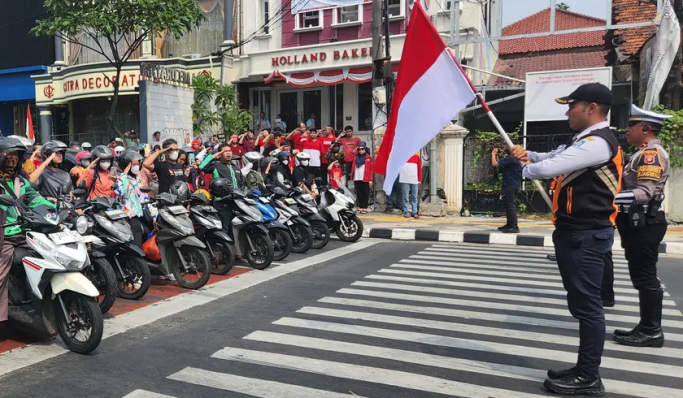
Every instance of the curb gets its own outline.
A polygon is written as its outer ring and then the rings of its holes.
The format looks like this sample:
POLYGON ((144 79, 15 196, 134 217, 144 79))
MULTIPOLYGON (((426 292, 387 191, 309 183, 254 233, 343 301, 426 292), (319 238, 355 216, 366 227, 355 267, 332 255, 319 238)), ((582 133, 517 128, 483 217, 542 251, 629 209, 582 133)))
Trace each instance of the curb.
MULTIPOLYGON (((363 237, 369 238, 386 239, 404 241, 414 241, 464 243, 489 244, 494 244, 518 246, 545 247, 554 247, 551 237, 535 235, 495 233, 481 232, 469 232, 440 230, 389 228, 371 228, 363 231, 363 237)), ((683 254, 683 243, 673 243, 661 242, 658 249, 659 254, 683 254)), ((613 250, 618 251, 623 251, 620 239, 616 238, 613 245, 613 250)))

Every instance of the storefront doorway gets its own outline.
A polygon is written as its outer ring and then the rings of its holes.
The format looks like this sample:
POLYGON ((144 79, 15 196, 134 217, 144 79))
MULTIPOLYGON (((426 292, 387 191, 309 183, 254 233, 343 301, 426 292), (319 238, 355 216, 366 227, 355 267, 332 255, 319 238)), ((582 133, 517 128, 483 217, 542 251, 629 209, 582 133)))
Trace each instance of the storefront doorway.
POLYGON ((305 123, 314 115, 316 128, 321 128, 322 106, 322 96, 323 94, 321 89, 314 89, 310 90, 279 91, 279 112, 282 119, 286 122, 289 132, 301 122, 305 123))

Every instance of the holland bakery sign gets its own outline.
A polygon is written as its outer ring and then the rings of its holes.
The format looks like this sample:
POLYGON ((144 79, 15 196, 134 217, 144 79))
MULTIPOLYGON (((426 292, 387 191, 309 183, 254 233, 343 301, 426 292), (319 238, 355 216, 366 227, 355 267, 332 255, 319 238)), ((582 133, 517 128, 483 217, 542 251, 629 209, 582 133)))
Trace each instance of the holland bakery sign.
POLYGON ((322 63, 329 59, 333 61, 341 61, 353 59, 360 59, 370 57, 372 56, 372 47, 365 47, 361 48, 355 48, 342 50, 324 51, 320 51, 316 52, 275 57, 271 57, 271 65, 279 67, 283 66, 292 65, 309 64, 322 63))

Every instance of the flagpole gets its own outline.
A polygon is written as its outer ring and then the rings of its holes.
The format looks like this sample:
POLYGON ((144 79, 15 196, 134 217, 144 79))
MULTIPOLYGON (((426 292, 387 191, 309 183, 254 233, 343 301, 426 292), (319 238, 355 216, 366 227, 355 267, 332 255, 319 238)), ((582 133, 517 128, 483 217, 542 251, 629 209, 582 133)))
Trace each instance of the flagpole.
MULTIPOLYGON (((481 105, 489 118, 496 128, 499 134, 511 151, 514 145, 506 132, 493 113, 484 99, 482 94, 478 91, 458 60, 449 48, 449 52, 456 64, 474 92, 481 102, 481 105)), ((544 189, 538 180, 532 180, 537 190, 550 209, 553 209, 552 202, 544 189)), ((517 160, 520 164, 521 161, 517 160)))

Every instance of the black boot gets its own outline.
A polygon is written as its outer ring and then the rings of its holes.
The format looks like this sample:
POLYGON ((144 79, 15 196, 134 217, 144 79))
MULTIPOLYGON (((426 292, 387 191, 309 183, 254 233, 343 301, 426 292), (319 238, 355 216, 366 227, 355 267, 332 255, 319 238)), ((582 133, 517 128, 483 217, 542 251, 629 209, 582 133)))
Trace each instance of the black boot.
POLYGON ((614 335, 613 340, 618 343, 624 345, 640 347, 652 347, 661 348, 664 344, 664 335, 661 328, 663 293, 662 288, 653 290, 640 290, 641 322, 630 335, 614 335))
POLYGON ((617 336, 624 337, 633 335, 640 327, 640 323, 634 327, 634 328, 630 330, 622 329, 617 329, 613 331, 614 336, 617 336))
POLYGON ((575 375, 577 372, 576 367, 572 367, 574 368, 560 370, 556 370, 552 369, 548 370, 547 375, 549 379, 554 380, 560 379, 568 376, 575 375))

